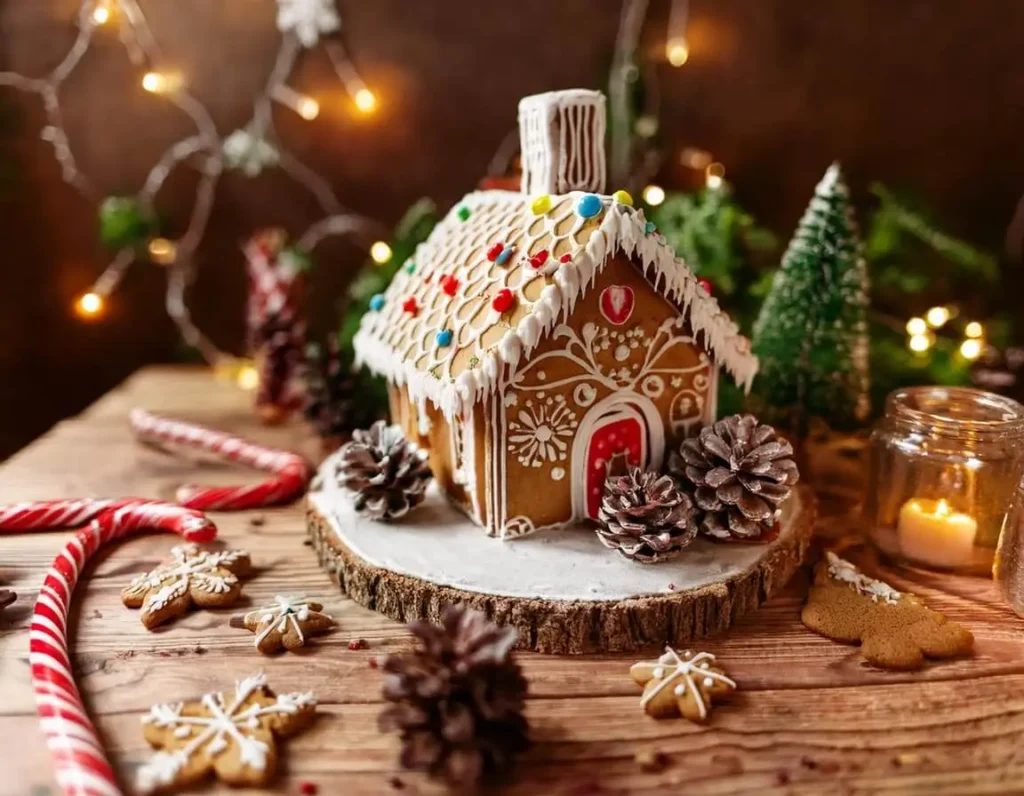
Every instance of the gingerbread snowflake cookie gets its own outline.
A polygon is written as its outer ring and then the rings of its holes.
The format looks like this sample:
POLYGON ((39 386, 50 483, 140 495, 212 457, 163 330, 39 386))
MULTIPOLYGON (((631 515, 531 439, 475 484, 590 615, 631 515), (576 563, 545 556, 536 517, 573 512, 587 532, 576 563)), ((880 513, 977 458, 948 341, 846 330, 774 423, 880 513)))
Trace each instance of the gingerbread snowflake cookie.
POLYGON ((670 647, 666 647, 663 655, 655 661, 639 662, 631 666, 630 673, 635 682, 644 686, 641 705, 650 716, 663 719, 678 714, 692 721, 704 721, 710 716, 713 697, 736 689, 736 683, 721 669, 714 666, 716 656, 705 652, 694 653, 688 650, 680 654, 670 647))
POLYGON ((231 623, 232 627, 243 627, 256 634, 254 644, 257 650, 264 654, 273 654, 283 649, 294 651, 304 646, 307 636, 326 631, 333 626, 333 620, 329 615, 322 613, 323 606, 319 603, 307 601, 305 597, 288 597, 277 595, 274 599, 274 604, 255 609, 241 616, 232 618, 231 623))
POLYGON ((804 626, 837 642, 861 644, 861 653, 870 664, 889 669, 916 669, 922 666, 926 658, 949 658, 970 653, 973 647, 973 635, 961 625, 930 609, 916 595, 900 592, 883 582, 864 575, 855 565, 828 551, 815 570, 815 578, 801 616, 804 626))
POLYGON ((237 682, 233 692, 204 694, 199 701, 155 705, 142 719, 144 735, 149 744, 160 751, 137 770, 136 785, 141 792, 150 793, 188 786, 198 782, 214 772, 219 779, 233 786, 264 786, 273 778, 277 759, 276 739, 295 733, 312 723, 317 702, 309 691, 276 695, 267 687, 265 677, 262 673, 237 682))
POLYGON ((141 620, 149 630, 183 614, 193 605, 200 608, 225 607, 234 604, 241 592, 240 576, 247 574, 250 568, 249 554, 241 550, 206 551, 193 544, 184 544, 171 549, 172 562, 159 567, 144 575, 137 576, 121 593, 123 604, 131 608, 141 608, 141 620))

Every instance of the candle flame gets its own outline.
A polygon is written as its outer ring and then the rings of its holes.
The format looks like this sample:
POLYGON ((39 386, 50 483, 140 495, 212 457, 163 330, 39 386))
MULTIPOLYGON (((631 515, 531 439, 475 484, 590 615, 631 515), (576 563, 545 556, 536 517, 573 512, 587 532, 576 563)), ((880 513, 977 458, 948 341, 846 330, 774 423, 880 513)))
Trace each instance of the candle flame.
POLYGON ((940 499, 937 503, 935 509, 935 514, 940 517, 947 516, 951 513, 950 505, 944 499, 940 499))

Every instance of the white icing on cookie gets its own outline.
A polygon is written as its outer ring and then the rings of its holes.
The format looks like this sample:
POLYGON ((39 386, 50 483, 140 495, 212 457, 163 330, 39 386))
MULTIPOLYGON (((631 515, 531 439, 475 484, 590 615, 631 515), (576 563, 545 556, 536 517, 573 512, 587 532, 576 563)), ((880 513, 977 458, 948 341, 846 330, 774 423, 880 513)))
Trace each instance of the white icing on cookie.
POLYGON ((874 603, 881 601, 887 604, 896 604, 902 596, 900 592, 883 582, 869 577, 860 572, 856 566, 827 550, 828 573, 833 579, 848 584, 860 594, 870 597, 874 603))

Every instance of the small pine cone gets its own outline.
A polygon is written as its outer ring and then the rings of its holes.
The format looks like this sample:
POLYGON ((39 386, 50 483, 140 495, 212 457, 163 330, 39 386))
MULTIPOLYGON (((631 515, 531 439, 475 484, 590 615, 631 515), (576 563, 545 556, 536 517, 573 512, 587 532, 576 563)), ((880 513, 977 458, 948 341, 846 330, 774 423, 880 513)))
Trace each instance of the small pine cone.
POLYGON ((628 474, 607 479, 599 516, 600 525, 596 530, 599 539, 607 548, 614 549, 627 558, 643 563, 654 563, 675 557, 697 534, 693 503, 687 494, 679 490, 671 477, 631 467, 628 474))
POLYGON ((352 440, 340 449, 336 475, 341 485, 355 492, 355 507, 358 512, 376 520, 388 520, 400 518, 424 500, 426 487, 433 476, 428 466, 426 452, 408 440, 397 425, 390 426, 384 421, 378 421, 368 430, 353 431, 352 440))
POLYGON ((528 725, 523 713, 527 684, 510 651, 517 637, 514 629, 497 627, 483 614, 458 604, 445 609, 440 627, 424 622, 413 622, 409 628, 422 644, 413 652, 388 657, 382 667, 388 674, 383 687, 383 697, 392 704, 378 717, 381 731, 399 730, 402 736, 401 765, 407 769, 427 771, 432 777, 444 780, 452 787, 464 793, 482 779, 491 779, 509 770, 520 753, 528 746, 528 725))
POLYGON ((685 484, 693 484, 697 508, 704 513, 700 523, 700 531, 712 537, 723 540, 755 540, 773 529, 780 504, 787 499, 799 478, 791 444, 779 436, 773 427, 760 423, 752 414, 730 416, 702 429, 698 437, 683 441, 679 454, 673 453, 669 469, 685 484))

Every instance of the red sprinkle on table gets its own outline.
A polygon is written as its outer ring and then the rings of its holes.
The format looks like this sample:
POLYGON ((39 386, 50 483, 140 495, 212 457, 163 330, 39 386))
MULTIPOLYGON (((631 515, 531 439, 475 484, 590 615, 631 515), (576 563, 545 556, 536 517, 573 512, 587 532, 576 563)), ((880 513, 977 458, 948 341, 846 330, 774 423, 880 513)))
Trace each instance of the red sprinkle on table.
POLYGON ((361 639, 355 639, 349 642, 348 649, 351 650, 360 650, 367 649, 369 646, 365 640, 361 639))
POLYGON ((316 783, 309 781, 304 781, 299 784, 299 792, 304 796, 314 796, 318 793, 319 789, 316 783))
POLYGON ((515 298, 511 291, 507 288, 503 288, 497 293, 492 302, 492 306, 498 313, 504 313, 511 309, 515 303, 515 298))

